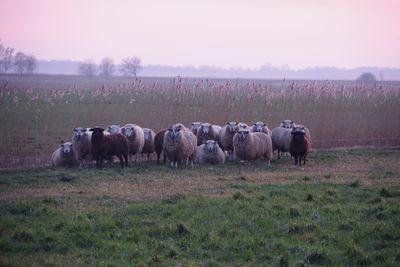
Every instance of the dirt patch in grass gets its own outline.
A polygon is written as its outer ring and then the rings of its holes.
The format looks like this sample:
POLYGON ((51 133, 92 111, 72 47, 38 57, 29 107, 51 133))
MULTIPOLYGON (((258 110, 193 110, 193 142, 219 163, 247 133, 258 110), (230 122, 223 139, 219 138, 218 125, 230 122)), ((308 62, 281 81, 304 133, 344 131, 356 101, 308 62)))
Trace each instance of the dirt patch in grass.
POLYGON ((278 184, 317 184, 321 183, 338 184, 345 184, 364 187, 379 187, 400 185, 400 161, 398 156, 399 152, 393 153, 383 157, 381 150, 377 157, 372 150, 371 154, 361 153, 353 155, 348 155, 344 152, 339 152, 340 159, 327 163, 320 163, 317 153, 313 154, 314 160, 310 160, 305 166, 293 166, 290 158, 275 161, 272 167, 268 168, 261 162, 254 166, 246 166, 240 163, 231 163, 227 166, 221 167, 215 167, 197 166, 193 169, 184 169, 172 170, 167 166, 153 166, 149 163, 145 166, 138 165, 139 168, 124 173, 118 172, 97 177, 98 173, 95 169, 86 175, 92 182, 81 184, 59 182, 59 183, 42 186, 29 185, 15 186, 4 184, 0 185, 0 201, 9 201, 42 197, 60 197, 89 198, 106 196, 135 202, 147 200, 162 199, 175 195, 200 195, 214 197, 229 195, 251 185, 278 184))

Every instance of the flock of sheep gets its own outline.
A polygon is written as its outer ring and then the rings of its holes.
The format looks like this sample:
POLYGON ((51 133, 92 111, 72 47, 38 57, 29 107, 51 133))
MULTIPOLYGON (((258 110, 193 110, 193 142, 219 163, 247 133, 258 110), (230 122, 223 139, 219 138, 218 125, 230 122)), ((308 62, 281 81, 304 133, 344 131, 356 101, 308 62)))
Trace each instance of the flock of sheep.
POLYGON ((193 122, 190 129, 179 123, 173 124, 168 128, 160 130, 157 134, 149 128, 143 128, 136 124, 127 124, 122 127, 115 125, 108 126, 106 130, 100 127, 88 128, 76 127, 73 131, 72 142, 66 142, 53 152, 51 160, 53 166, 77 166, 81 168, 86 166, 95 160, 97 168, 101 168, 104 160, 113 161, 114 156, 118 157, 122 168, 127 167, 133 156, 146 155, 148 160, 154 151, 157 155, 157 161, 159 165, 162 152, 164 156, 164 164, 168 158, 172 167, 176 168, 180 165, 184 164, 193 166, 195 162, 201 164, 224 164, 226 156, 230 160, 239 159, 251 164, 260 158, 265 157, 269 166, 274 151, 278 151, 278 158, 280 158, 280 152, 289 152, 294 159, 295 164, 301 165, 301 160, 305 164, 307 155, 311 148, 311 138, 309 130, 303 125, 297 124, 290 120, 284 120, 280 125, 271 131, 265 123, 257 122, 250 126, 241 122, 229 122, 223 127, 209 123, 193 122))

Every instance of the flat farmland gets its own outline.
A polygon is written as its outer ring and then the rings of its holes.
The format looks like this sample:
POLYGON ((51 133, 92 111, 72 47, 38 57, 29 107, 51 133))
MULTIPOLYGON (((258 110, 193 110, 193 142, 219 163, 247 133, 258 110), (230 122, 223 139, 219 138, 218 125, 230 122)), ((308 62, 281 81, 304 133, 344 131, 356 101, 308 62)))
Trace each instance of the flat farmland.
POLYGON ((107 79, 43 75, 23 76, 1 75, 0 83, 0 266, 311 266, 400 266, 400 149, 400 95, 398 82, 380 82, 372 84, 359 84, 347 81, 222 80, 170 78, 145 78, 136 80, 120 78, 107 79), (50 155, 62 142, 71 141, 73 127, 132 123, 158 130, 176 121, 189 125, 193 121, 207 121, 222 125, 229 121, 242 121, 248 124, 264 120, 272 129, 284 119, 292 119, 306 125, 311 131, 313 147, 305 166, 294 166, 291 157, 274 158, 269 168, 262 159, 250 166, 237 161, 229 161, 223 166, 196 166, 176 169, 150 161, 133 163, 122 171, 116 162, 98 170, 92 166, 82 170, 49 167, 50 155))

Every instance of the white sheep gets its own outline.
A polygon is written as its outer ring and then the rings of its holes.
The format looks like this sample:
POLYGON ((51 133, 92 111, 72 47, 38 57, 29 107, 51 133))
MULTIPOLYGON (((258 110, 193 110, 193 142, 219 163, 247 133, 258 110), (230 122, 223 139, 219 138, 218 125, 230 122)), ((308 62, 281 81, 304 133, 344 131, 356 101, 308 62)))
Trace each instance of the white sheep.
POLYGON ((91 147, 91 138, 92 132, 90 132, 88 128, 78 127, 73 129, 72 146, 73 151, 75 155, 76 160, 79 162, 79 167, 81 168, 86 165, 92 160, 91 147))
POLYGON ((184 127, 181 123, 177 123, 170 126, 165 133, 164 138, 164 151, 165 155, 171 163, 171 167, 177 168, 178 164, 182 164, 184 161, 188 166, 189 160, 192 168, 196 155, 197 141, 196 137, 191 130, 184 127))
POLYGON ((197 147, 197 149, 196 162, 200 164, 224 164, 225 160, 225 156, 223 151, 222 150, 218 145, 217 141, 213 140, 206 140, 205 143, 197 147))
POLYGON ((145 140, 143 148, 141 152, 143 159, 144 154, 147 154, 147 160, 149 160, 151 154, 155 152, 155 132, 152 130, 148 128, 143 128, 144 136, 144 140, 145 140))
POLYGON ((257 132, 253 133, 248 129, 239 129, 237 133, 234 136, 233 140, 234 150, 235 156, 250 163, 254 163, 258 159, 265 156, 269 167, 272 157, 272 142, 270 136, 263 133, 257 132))
POLYGON ((145 143, 144 134, 143 127, 142 129, 139 125, 133 124, 125 124, 121 129, 121 133, 127 137, 129 144, 129 157, 131 158, 132 155, 137 155, 137 154, 142 152, 145 143))
POLYGON ((278 159, 280 159, 280 152, 289 152, 290 142, 291 138, 291 134, 292 128, 289 128, 277 127, 272 130, 271 140, 272 138, 273 151, 278 150, 278 159))
POLYGON ((63 144, 60 147, 54 151, 51 157, 52 166, 55 167, 73 167, 78 165, 78 162, 75 157, 73 150, 72 144, 71 142, 67 142, 63 144))

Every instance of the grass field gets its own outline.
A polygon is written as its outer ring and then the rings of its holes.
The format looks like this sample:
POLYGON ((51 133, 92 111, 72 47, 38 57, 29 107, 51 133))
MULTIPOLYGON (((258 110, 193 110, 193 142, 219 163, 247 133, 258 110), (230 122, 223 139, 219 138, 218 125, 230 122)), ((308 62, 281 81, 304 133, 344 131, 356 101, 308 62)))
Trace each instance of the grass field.
POLYGON ((272 128, 277 126, 284 119, 291 119, 304 124, 310 129, 314 148, 330 148, 360 146, 400 146, 400 82, 380 82, 364 85, 349 81, 316 81, 195 79, 169 78, 145 78, 137 80, 116 77, 108 79, 95 78, 91 79, 75 76, 35 75, 0 75, 0 168, 8 167, 39 166, 48 165, 51 153, 63 142, 71 140, 73 128, 80 126, 87 127, 98 125, 104 127, 111 124, 135 123, 156 130, 167 127, 170 123, 181 122, 187 125, 194 121, 201 121, 224 125, 229 121, 241 121, 251 124, 257 121, 264 121, 272 128))
POLYGON ((222 167, 197 166, 193 169, 182 169, 176 170, 150 162, 141 162, 125 170, 113 168, 78 170, 39 168, 28 170, 0 171, 0 266, 245 266, 277 266, 280 262, 290 266, 400 266, 400 149, 359 149, 349 150, 315 151, 311 153, 307 165, 301 168, 293 166, 290 158, 274 159, 270 168, 262 162, 249 166, 238 163, 230 163, 222 167))

